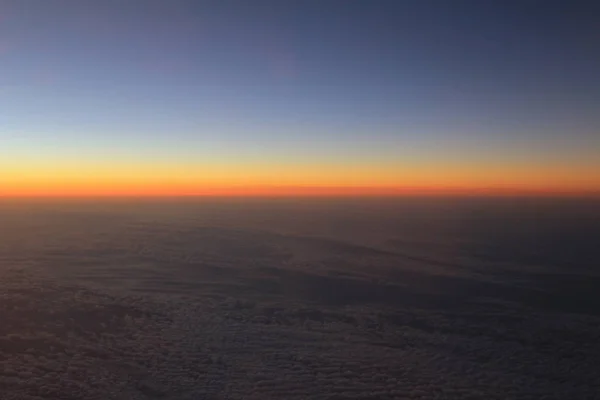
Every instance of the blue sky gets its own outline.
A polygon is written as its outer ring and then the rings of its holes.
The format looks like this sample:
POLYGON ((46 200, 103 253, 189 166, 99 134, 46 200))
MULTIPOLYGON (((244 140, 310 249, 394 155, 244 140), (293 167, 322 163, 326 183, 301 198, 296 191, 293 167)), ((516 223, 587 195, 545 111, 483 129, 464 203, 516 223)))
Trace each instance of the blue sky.
POLYGON ((582 2, 534 1, 358 1, 162 1, 8 0, 0 2, 0 142, 0 155, 18 152, 43 155, 67 153, 118 153, 132 158, 161 157, 247 156, 275 160, 287 157, 338 159, 359 163, 406 158, 429 161, 494 157, 509 164, 515 156, 547 163, 578 159, 592 165, 600 152, 600 79, 600 39, 595 24, 599 6, 582 2))

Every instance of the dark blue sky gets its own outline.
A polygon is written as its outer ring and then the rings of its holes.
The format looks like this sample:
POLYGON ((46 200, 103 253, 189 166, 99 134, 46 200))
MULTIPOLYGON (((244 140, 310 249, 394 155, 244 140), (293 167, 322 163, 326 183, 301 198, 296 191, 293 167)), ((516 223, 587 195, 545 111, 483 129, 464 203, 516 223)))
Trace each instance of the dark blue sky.
POLYGON ((596 165, 594 159, 600 152, 600 2, 559 1, 301 0, 296 1, 12 0, 0 0, 0 138, 12 154, 48 155, 109 153, 114 150, 137 157, 201 157, 234 155, 277 159, 283 155, 363 161, 405 158, 422 160, 495 158, 507 164, 522 156, 540 163, 583 162, 596 165))

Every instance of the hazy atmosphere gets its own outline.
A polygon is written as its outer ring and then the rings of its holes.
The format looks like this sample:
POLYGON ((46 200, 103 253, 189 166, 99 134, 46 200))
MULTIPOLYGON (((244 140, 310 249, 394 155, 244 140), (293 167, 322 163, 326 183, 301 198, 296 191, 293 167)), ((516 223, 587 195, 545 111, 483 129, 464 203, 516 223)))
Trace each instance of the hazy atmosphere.
POLYGON ((214 0, 0 0, 0 400, 397 399, 569 399, 600 399, 600 79, 600 6, 591 1, 396 0, 214 0))

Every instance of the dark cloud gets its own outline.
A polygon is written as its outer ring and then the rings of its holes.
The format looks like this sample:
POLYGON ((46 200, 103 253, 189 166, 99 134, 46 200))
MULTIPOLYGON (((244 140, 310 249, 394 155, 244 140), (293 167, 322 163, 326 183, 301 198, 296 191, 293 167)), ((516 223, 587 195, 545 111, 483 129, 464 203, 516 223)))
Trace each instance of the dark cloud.
POLYGON ((3 399, 195 399, 199 398, 294 399, 335 399, 594 398, 599 389, 600 334, 595 277, 556 276, 556 265, 527 267, 522 274, 490 257, 472 261, 477 247, 468 247, 468 257, 448 252, 418 254, 389 239, 403 235, 385 235, 381 245, 329 235, 324 229, 312 235, 299 226, 299 234, 278 232, 277 226, 209 223, 103 210, 63 212, 39 209, 35 212, 11 210, 0 227, 0 321, 0 385, 3 399), (568 303, 564 295, 585 295, 568 303))

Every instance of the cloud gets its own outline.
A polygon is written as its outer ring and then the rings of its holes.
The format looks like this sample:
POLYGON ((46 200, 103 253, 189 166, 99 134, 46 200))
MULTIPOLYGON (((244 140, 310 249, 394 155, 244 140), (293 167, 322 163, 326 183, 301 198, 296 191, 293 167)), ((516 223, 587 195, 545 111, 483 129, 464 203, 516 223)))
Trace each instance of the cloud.
POLYGON ((358 245, 339 239, 275 232, 263 224, 261 230, 238 227, 212 226, 190 218, 181 220, 156 213, 120 212, 97 204, 95 210, 78 208, 14 209, 0 228, 0 364, 0 384, 7 399, 69 398, 160 398, 339 399, 522 398, 530 397, 593 398, 600 382, 595 369, 600 357, 597 348, 599 316, 544 308, 527 296, 536 293, 531 283, 497 279, 463 272, 448 274, 427 264, 367 245, 358 245))

